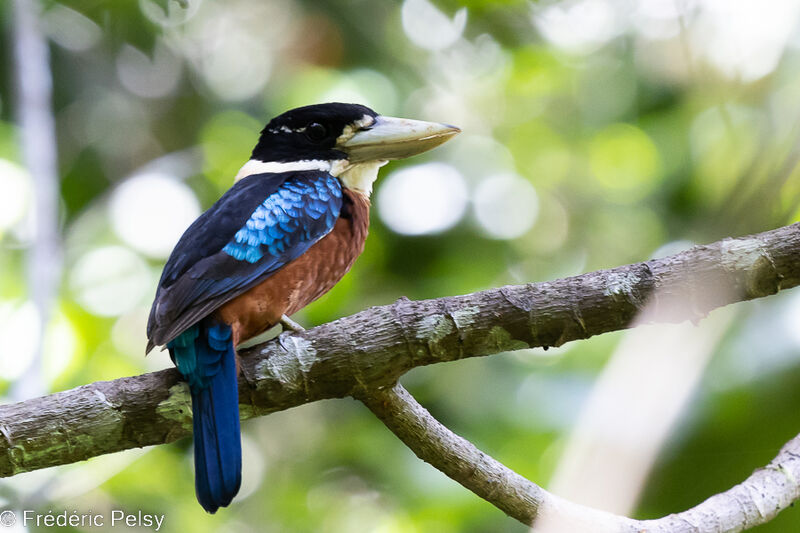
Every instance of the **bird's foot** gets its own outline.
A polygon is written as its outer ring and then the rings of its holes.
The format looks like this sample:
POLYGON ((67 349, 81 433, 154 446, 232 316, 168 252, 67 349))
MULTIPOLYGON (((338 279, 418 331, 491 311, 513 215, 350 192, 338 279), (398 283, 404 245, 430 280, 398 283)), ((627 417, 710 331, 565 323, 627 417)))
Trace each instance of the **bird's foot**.
POLYGON ((281 324, 284 331, 288 330, 297 333, 305 331, 305 328, 298 323, 294 321, 286 315, 282 315, 280 321, 281 324))
POLYGON ((299 324, 291 319, 286 315, 282 315, 280 321, 283 330, 279 336, 278 334, 278 342, 285 351, 289 352, 291 351, 286 343, 291 337, 291 333, 298 333, 306 330, 299 324))

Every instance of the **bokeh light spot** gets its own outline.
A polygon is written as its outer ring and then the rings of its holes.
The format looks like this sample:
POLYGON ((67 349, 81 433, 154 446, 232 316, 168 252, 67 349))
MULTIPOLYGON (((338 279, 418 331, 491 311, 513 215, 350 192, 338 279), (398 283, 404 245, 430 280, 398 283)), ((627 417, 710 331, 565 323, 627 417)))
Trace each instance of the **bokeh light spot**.
POLYGON ((510 149, 515 156, 517 168, 520 173, 533 179, 541 189, 556 186, 561 183, 566 176, 572 165, 572 156, 569 145, 555 132, 542 121, 537 120, 522 124, 513 130, 507 144, 510 149))
POLYGON ((243 464, 248 465, 242 472, 242 481, 240 491, 237 497, 243 500, 251 495, 258 490, 264 480, 264 474, 267 466, 263 451, 258 442, 243 433, 241 442, 242 446, 243 464))
POLYGON ((397 94, 394 85, 390 79, 377 71, 366 69, 359 69, 346 74, 328 85, 328 89, 313 101, 320 102, 348 102, 359 103, 379 111, 383 114, 388 115, 393 113, 397 105, 397 94))
POLYGON ((181 65, 180 59, 163 43, 157 42, 151 57, 129 45, 124 45, 117 58, 117 72, 122 85, 131 92, 141 97, 156 98, 166 96, 175 90, 180 79, 181 65))
POLYGON ((791 341, 796 347, 800 348, 800 327, 797 326, 800 324, 800 293, 795 293, 788 298, 788 302, 786 312, 782 314, 781 325, 785 333, 787 339, 791 341))
POLYGON ((113 191, 109 204, 109 216, 114 232, 126 243, 135 249, 151 257, 166 258, 184 231, 200 213, 199 203, 190 188, 184 184, 163 174, 155 173, 139 174, 128 179, 113 191))
POLYGON ((780 0, 762 3, 740 2, 733 2, 722 0, 702 0, 703 7, 690 35, 692 45, 726 76, 747 82, 756 80, 768 74, 776 67, 797 23, 797 19, 800 14, 800 3, 796 0, 780 0))
POLYGON ((481 182, 474 194, 475 214, 478 221, 482 228, 489 236, 499 239, 512 239, 520 236, 527 232, 535 223, 539 210, 537 193, 532 185, 526 180, 512 174, 502 174, 490 177, 481 182))
POLYGON ((464 31, 467 19, 467 9, 463 8, 456 12, 452 20, 427 0, 404 0, 401 10, 403 28, 409 39, 418 46, 430 50, 441 50, 455 43, 464 31))
POLYGON ((51 319, 45 335, 42 353, 44 377, 47 383, 51 383, 56 379, 66 370, 79 348, 80 343, 78 334, 74 326, 64 313, 59 312, 51 319))
POLYGON ((659 154, 653 142, 646 133, 634 126, 626 124, 614 124, 597 133, 589 143, 589 162, 593 176, 602 186, 610 191, 609 197, 616 201, 624 202, 638 200, 651 191, 658 182, 661 167, 659 154))
POLYGON ((466 210, 468 196, 466 184, 461 174, 452 166, 437 162, 408 167, 390 174, 379 188, 377 196, 378 212, 383 222, 398 234, 419 235, 441 232, 457 224, 466 210))
POLYGON ((201 59, 200 70, 210 88, 222 99, 234 101, 247 99, 254 96, 260 92, 266 84, 272 71, 272 56, 265 54, 260 54, 256 61, 248 51, 254 48, 258 48, 257 42, 245 34, 237 34, 234 28, 220 28, 219 33, 228 35, 225 39, 220 38, 217 46, 201 59))
POLYGON ((52 3, 42 14, 42 25, 49 38, 63 48, 77 52, 85 51, 91 48, 99 41, 102 36, 101 30, 96 23, 74 10, 57 3, 52 3))
POLYGON ((88 94, 82 102, 84 109, 80 118, 85 124, 85 134, 88 141, 104 155, 126 159, 150 146, 155 142, 150 132, 150 122, 153 118, 142 100, 121 91, 107 91, 99 98, 88 94))
POLYGON ((607 0, 567 0, 554 4, 533 4, 532 11, 532 20, 535 26, 547 40, 557 46, 570 52, 587 54, 594 51, 621 32, 623 28, 619 25, 621 18, 617 16, 612 5, 607 0))
POLYGON ((93 314, 100 316, 116 316, 128 311, 149 295, 152 288, 150 270, 142 258, 130 250, 121 246, 110 246, 92 250, 81 256, 73 267, 70 277, 70 287, 80 305, 93 314))
POLYGON ((261 94, 279 59, 286 57, 281 51, 293 43, 298 29, 295 4, 285 0, 273 0, 269 2, 255 2, 247 0, 230 0, 226 2, 204 2, 176 36, 176 49, 181 51, 186 58, 189 66, 199 73, 200 77, 219 99, 230 101, 243 100, 261 94))
POLYGON ((41 322, 35 306, 30 300, 22 303, 14 302, 0 302, 0 355, 0 375, 3 379, 12 381, 20 377, 29 366, 34 356, 41 329, 41 322))
POLYGON ((463 133, 458 136, 457 142, 448 143, 441 148, 442 158, 457 162, 459 168, 469 183, 476 183, 488 175, 506 171, 514 171, 514 158, 508 147, 491 136, 463 133))

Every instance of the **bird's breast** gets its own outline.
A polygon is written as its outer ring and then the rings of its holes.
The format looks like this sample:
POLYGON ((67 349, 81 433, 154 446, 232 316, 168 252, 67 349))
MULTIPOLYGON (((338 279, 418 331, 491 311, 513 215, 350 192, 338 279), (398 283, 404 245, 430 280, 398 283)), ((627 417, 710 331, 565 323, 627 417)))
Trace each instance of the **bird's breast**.
POLYGON ((363 251, 369 225, 369 201, 366 196, 345 188, 341 215, 330 232, 313 245, 303 254, 244 293, 226 303, 217 310, 217 316, 232 326, 236 345, 257 335, 277 324, 283 314, 290 315, 301 309, 327 292, 348 272, 357 258, 363 251))

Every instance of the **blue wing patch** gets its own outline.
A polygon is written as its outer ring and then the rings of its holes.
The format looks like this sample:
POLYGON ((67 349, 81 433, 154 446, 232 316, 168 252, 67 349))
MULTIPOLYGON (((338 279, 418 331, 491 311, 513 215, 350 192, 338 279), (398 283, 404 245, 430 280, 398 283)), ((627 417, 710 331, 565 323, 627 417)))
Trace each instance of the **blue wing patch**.
POLYGON ((263 183, 265 198, 259 203, 253 202, 253 194, 259 194, 260 180, 270 179, 259 175, 250 176, 235 186, 187 230, 167 263, 148 324, 148 335, 153 343, 164 344, 176 338, 180 333, 224 303, 238 296, 302 254, 333 229, 342 209, 343 195, 340 182, 330 174, 319 172, 303 172, 277 176, 277 180, 263 183), (243 206, 251 215, 241 214, 243 206))
MULTIPOLYGON (((223 251, 233 258, 253 264, 258 262, 266 255, 277 258, 283 255, 286 250, 303 242, 313 242, 318 238, 316 234, 321 222, 330 231, 339 215, 342 193, 339 181, 329 175, 319 175, 312 178, 291 180, 285 182, 258 206, 242 228, 237 231, 232 241, 226 244, 223 251)), ((284 262, 274 261, 276 267, 282 266, 284 262)))

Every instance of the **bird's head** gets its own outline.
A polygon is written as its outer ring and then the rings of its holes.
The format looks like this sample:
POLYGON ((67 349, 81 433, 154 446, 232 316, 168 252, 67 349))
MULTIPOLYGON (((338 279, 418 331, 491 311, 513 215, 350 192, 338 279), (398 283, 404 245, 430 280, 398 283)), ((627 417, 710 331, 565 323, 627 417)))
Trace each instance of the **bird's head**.
POLYGON ((377 175, 377 169, 388 161, 413 156, 438 146, 460 131, 457 127, 437 123, 383 116, 367 107, 358 104, 326 103, 292 109, 272 119, 263 130, 249 162, 240 170, 237 180, 255 173, 300 170, 324 170, 339 178, 344 186, 368 194, 377 175))

